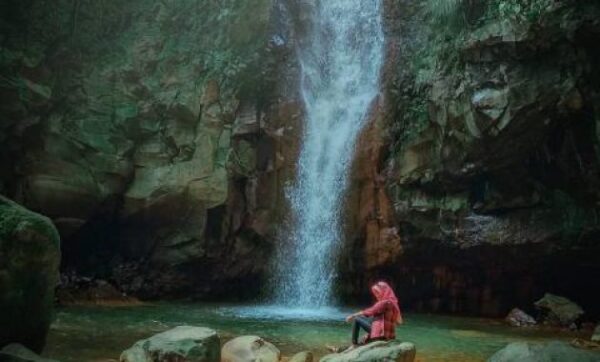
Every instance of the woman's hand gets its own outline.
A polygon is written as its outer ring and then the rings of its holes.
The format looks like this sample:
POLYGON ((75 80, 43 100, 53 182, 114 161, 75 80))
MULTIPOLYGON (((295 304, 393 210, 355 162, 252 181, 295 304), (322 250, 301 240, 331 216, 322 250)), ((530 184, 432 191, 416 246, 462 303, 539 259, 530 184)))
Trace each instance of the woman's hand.
POLYGON ((358 316, 362 314, 360 313, 356 313, 352 314, 346 317, 346 322, 348 322, 348 323, 355 319, 358 316))

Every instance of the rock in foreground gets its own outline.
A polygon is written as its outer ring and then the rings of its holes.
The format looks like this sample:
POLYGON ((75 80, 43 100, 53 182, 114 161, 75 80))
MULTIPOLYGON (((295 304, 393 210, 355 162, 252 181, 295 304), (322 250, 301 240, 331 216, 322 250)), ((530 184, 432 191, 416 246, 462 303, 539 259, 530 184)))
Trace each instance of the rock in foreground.
POLYGON ((319 362, 411 362, 415 360, 416 350, 414 344, 406 342, 388 341, 376 341, 350 351, 326 355, 319 362))
POLYGON ((51 320, 55 286, 58 282, 60 258, 60 242, 58 233, 50 220, 0 196, 0 347, 12 343, 19 343, 38 353, 43 349, 51 320))
POLYGON ((505 319, 510 325, 518 327, 528 326, 535 325, 536 323, 535 319, 520 309, 514 307, 509 313, 505 319))
POLYGON ((562 326, 565 327, 569 327, 581 317, 584 313, 583 309, 578 305, 567 298, 547 293, 543 297, 535 303, 535 306, 544 312, 544 323, 562 326))
POLYGON ((221 362, 276 362, 280 360, 280 351, 272 344, 258 336, 240 336, 229 341, 224 345, 221 351, 221 362))
POLYGON ((216 332, 211 329, 202 327, 180 326, 175 328, 143 340, 138 341, 130 348, 122 353, 120 357, 120 362, 168 362, 172 361, 183 362, 220 362, 220 340, 216 332))
POLYGON ((314 361, 314 357, 312 353, 308 351, 305 351, 297 353, 290 358, 288 362, 312 362, 314 361))
POLYGON ((19 344, 9 344, 3 348, 0 352, 0 361, 3 362, 59 362, 57 361, 43 358, 33 352, 25 347, 19 344))
POLYGON ((516 342, 508 345, 493 355, 487 362, 534 362, 553 361, 586 362, 596 362, 600 361, 600 353, 578 349, 573 347, 566 343, 562 342, 553 342, 545 344, 534 344, 522 342, 516 342))

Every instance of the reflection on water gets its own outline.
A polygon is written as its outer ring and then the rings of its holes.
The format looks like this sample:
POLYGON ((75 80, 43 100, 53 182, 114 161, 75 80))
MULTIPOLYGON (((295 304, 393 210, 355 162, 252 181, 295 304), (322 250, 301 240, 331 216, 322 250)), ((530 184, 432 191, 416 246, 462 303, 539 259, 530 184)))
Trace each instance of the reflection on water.
MULTIPOLYGON (((350 328, 342 319, 350 310, 327 308, 315 310, 289 309, 285 307, 158 303, 158 304, 130 307, 72 307, 58 310, 56 320, 51 329, 45 355, 66 362, 99 361, 117 360, 121 351, 132 345, 135 341, 176 326, 185 324, 210 327, 216 329, 224 341, 238 335, 249 334, 259 335, 276 344, 285 356, 299 351, 310 349, 318 356, 325 354, 324 344, 348 344, 350 328)), ((553 339, 570 340, 573 334, 510 328, 497 321, 481 319, 409 314, 406 318, 406 324, 397 329, 398 339, 414 342, 417 347, 417 361, 482 361, 508 343, 519 340, 542 341, 553 339)))
POLYGON ((258 321, 272 320, 287 321, 337 321, 344 320, 345 316, 352 312, 332 307, 302 308, 274 305, 249 305, 247 306, 238 306, 222 307, 217 309, 217 313, 230 318, 254 319, 258 321))

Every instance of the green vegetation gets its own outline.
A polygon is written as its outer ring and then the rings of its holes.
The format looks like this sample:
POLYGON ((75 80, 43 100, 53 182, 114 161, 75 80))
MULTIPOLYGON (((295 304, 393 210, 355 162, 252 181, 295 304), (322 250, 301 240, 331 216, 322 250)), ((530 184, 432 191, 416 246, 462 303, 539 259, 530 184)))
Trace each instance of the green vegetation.
POLYGON ((492 0, 489 5, 487 17, 490 18, 511 19, 519 21, 525 21, 534 22, 538 21, 545 12, 550 11, 556 6, 556 1, 552 0, 513 0, 509 1, 503 0, 492 0))
POLYGON ((463 0, 428 0, 426 5, 428 14, 430 15, 435 23, 447 26, 458 27, 463 26, 466 22, 466 17, 467 15, 465 11, 469 2, 471 1, 463 0))

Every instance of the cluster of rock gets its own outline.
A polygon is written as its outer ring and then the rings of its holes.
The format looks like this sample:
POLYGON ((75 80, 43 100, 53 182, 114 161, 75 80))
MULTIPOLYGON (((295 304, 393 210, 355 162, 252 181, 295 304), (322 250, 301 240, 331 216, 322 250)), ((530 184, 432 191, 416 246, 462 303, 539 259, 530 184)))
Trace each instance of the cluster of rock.
POLYGON ((579 349, 572 346, 564 342, 553 342, 541 344, 537 344, 521 342, 515 342, 502 349, 489 358, 487 362, 542 362, 546 361, 593 362, 598 362, 600 359, 600 354, 596 352, 579 349))
POLYGON ((577 329, 577 323, 584 314, 583 309, 578 305, 572 301, 564 297, 555 295, 547 292, 543 297, 534 303, 535 308, 539 311, 540 316, 537 320, 519 308, 513 308, 505 319, 509 324, 517 327, 532 326, 540 323, 546 325, 572 329, 577 329))
MULTIPOLYGON (((137 342, 130 348, 122 353, 120 357, 120 362, 166 362, 170 361, 189 362, 278 362, 282 360, 282 355, 278 348, 271 343, 258 336, 241 336, 228 341, 221 348, 219 336, 214 330, 202 327, 181 326, 137 342)), ((326 362, 413 362, 415 358, 415 347, 412 343, 384 342, 379 341, 357 348, 352 351, 326 355, 319 361, 326 362)), ((302 351, 289 358, 288 362, 313 362, 312 352, 302 351)))

